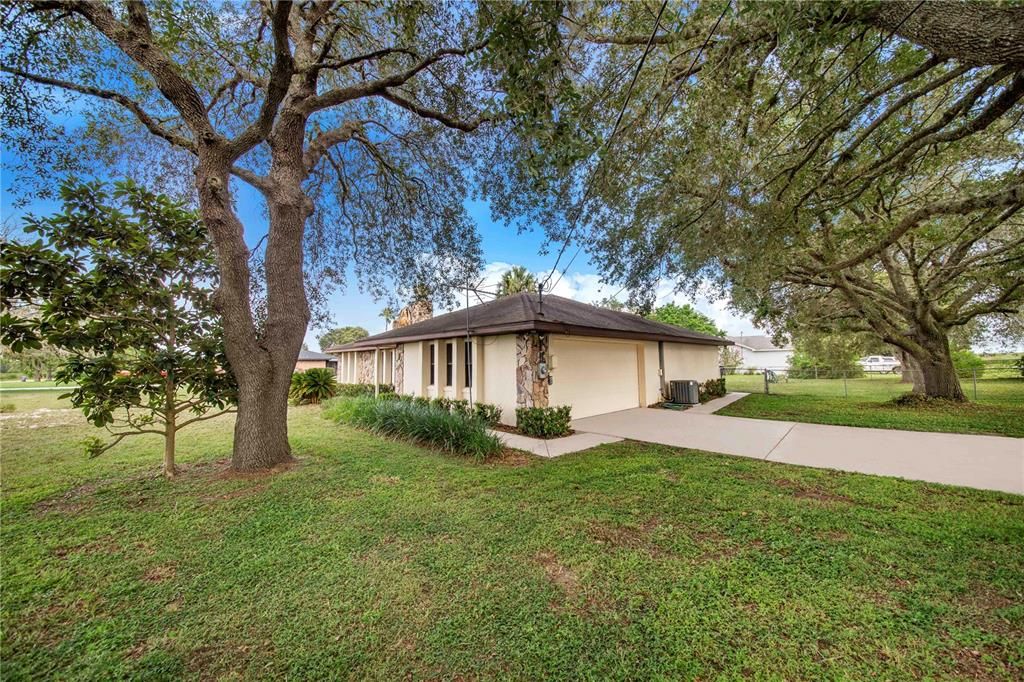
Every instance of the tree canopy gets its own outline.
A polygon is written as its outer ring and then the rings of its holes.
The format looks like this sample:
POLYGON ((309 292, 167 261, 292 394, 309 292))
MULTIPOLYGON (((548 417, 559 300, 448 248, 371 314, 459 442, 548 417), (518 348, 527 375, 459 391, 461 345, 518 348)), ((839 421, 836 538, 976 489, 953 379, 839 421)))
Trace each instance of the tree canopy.
POLYGON ((688 304, 667 303, 654 309, 647 317, 657 321, 685 328, 693 331, 716 336, 723 337, 727 334, 718 327, 712 319, 688 304))
POLYGON ((922 367, 920 391, 961 400, 949 355, 948 332, 980 316, 1017 314, 1024 300, 1024 230, 1018 213, 1024 203, 1024 139, 1019 135, 1024 93, 1024 7, 969 2, 799 3, 738 1, 670 6, 658 23, 648 6, 570 5, 565 21, 594 60, 581 101, 607 129, 601 153, 566 178, 564 200, 537 209, 579 213, 579 226, 550 230, 557 240, 573 235, 591 245, 606 278, 626 284, 636 298, 648 299, 663 280, 713 282, 743 310, 778 332, 806 329, 866 331, 911 354, 922 367), (622 125, 612 125, 616 108, 623 107, 622 125))
POLYGON ((369 336, 369 332, 365 328, 358 326, 345 326, 332 329, 320 335, 318 339, 321 351, 323 351, 330 347, 350 343, 369 336))

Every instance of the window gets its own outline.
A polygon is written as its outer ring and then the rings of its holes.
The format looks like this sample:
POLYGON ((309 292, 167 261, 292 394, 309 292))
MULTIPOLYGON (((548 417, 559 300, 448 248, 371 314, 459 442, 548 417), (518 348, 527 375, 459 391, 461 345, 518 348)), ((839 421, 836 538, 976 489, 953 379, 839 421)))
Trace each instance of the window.
POLYGON ((429 348, 429 385, 433 386, 435 383, 435 366, 436 362, 435 353, 435 345, 430 343, 429 348))
POLYGON ((446 386, 453 386, 453 355, 454 349, 452 343, 445 343, 446 353, 446 386))
POLYGON ((465 374, 464 385, 467 389, 472 386, 472 374, 473 370, 472 349, 472 341, 464 341, 464 366, 465 374))

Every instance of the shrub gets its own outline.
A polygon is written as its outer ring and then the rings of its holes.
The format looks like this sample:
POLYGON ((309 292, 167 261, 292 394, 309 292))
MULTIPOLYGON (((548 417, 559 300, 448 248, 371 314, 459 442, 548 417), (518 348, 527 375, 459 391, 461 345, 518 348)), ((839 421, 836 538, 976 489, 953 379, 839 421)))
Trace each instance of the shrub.
POLYGON ((516 408, 517 429, 525 435, 542 438, 558 437, 568 435, 570 431, 569 427, 571 406, 559 406, 555 407, 528 407, 516 408))
MULTIPOLYGON (((337 395, 348 397, 363 396, 371 396, 375 394, 374 384, 339 384, 338 387, 337 395)), ((390 394, 394 393, 394 387, 389 384, 380 384, 377 391, 381 394, 390 394)))
POLYGON ((496 405, 484 403, 475 403, 473 407, 474 414, 476 417, 492 427, 500 423, 502 413, 502 409, 496 405))
POLYGON ((711 379, 704 382, 698 386, 699 399, 702 403, 712 399, 724 396, 726 393, 726 383, 723 377, 718 379, 711 379))
POLYGON ((431 401, 429 398, 420 396, 414 396, 412 402, 418 406, 427 407, 431 405, 431 401))
POLYGON ((789 367, 788 378, 797 379, 823 379, 858 378, 864 376, 864 369, 855 358, 832 358, 831 364, 825 365, 817 359, 801 351, 797 351, 789 358, 789 367))
POLYGON ((958 375, 969 377, 976 373, 979 377, 983 375, 986 367, 984 359, 968 349, 952 350, 952 359, 954 367, 958 375))
POLYGON ((1021 376, 1024 377, 1024 354, 1016 361, 1015 365, 1019 371, 1021 376))
POLYGON ((451 400, 451 412, 471 417, 472 413, 469 406, 469 401, 465 399, 451 400))
POLYGON ((416 401, 390 400, 379 400, 366 396, 334 399, 324 407, 324 417, 334 421, 385 435, 407 439, 452 453, 482 459, 499 454, 503 448, 501 441, 488 432, 486 423, 474 417, 440 409, 435 405, 425 405, 416 401))
POLYGON ((293 404, 317 404, 336 395, 338 387, 335 373, 327 368, 313 368, 292 375, 290 393, 293 404))
POLYGON ((445 411, 451 411, 452 400, 443 396, 439 396, 431 399, 430 404, 440 410, 445 411))

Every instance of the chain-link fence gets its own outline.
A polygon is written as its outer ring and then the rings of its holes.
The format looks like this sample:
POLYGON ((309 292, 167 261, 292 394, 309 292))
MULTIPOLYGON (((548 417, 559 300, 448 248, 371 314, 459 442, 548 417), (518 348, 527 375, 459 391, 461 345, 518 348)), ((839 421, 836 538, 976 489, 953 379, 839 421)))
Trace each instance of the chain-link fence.
MULTIPOLYGON (((844 369, 826 367, 792 368, 721 368, 728 391, 790 395, 803 395, 871 400, 888 400, 911 391, 913 387, 913 369, 905 372, 898 368, 884 372, 844 369)), ((1024 371, 1017 363, 998 363, 966 369, 958 369, 957 373, 963 392, 969 399, 982 400, 987 398, 1003 399, 1017 395, 1024 404, 1024 371)))

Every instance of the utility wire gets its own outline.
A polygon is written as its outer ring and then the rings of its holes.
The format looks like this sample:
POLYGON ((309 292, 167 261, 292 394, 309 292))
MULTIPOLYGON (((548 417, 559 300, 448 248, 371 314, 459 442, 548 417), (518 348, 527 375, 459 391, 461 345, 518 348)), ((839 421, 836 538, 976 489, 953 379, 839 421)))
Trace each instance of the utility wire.
POLYGON ((890 31, 888 35, 880 41, 878 45, 861 58, 853 68, 831 88, 823 98, 819 100, 815 106, 782 138, 751 168, 751 172, 755 169, 793 135, 800 130, 803 126, 839 88, 857 72, 875 53, 879 51, 894 37, 896 33, 911 16, 924 4, 926 0, 919 0, 918 4, 890 31))
MULTIPOLYGON (((683 85, 689 77, 685 78, 680 78, 669 100, 661 111, 655 124, 650 131, 641 146, 640 154, 646 153, 646 149, 658 127, 659 128, 683 85)), ((707 47, 712 37, 717 30, 721 22, 730 8, 732 0, 729 0, 713 25, 694 57, 688 69, 683 73, 688 74, 692 72, 703 52, 707 47)), ((571 258, 554 283, 551 288, 557 285, 576 259, 583 249, 582 243, 576 250, 571 258)), ((552 274, 557 266, 563 252, 568 244, 568 237, 566 243, 563 247, 558 259, 556 259, 555 268, 552 269, 552 274)), ((625 109, 625 104, 619 116, 619 121, 621 121, 622 113, 625 109)), ((631 166, 630 173, 635 165, 635 159, 631 166)), ((545 284, 550 279, 551 273, 545 281, 545 284)), ((651 35, 651 42, 655 36, 651 35)), ((643 66, 643 59, 639 65, 643 66)), ((639 67, 636 74, 639 75, 639 67)), ((616 126, 616 131, 618 127, 618 120, 616 126)), ((634 77, 634 84, 637 78, 634 77)), ((582 213, 582 203, 580 211, 582 213)))
MULTIPOLYGON (((662 17, 667 5, 667 0, 663 0, 657 15, 654 28, 647 42, 643 53, 639 61, 618 114, 615 124, 611 133, 598 150, 598 159, 595 169, 600 166, 601 160, 600 153, 609 146, 617 133, 637 80, 659 30, 662 17)), ((568 233, 559 251, 552 269, 540 285, 541 291, 547 285, 557 268, 571 240, 576 228, 584 206, 588 200, 593 187, 592 183, 588 182, 568 233)), ((561 274, 555 284, 556 286, 561 278, 561 274)))

